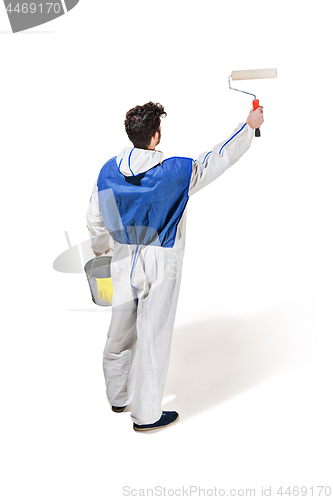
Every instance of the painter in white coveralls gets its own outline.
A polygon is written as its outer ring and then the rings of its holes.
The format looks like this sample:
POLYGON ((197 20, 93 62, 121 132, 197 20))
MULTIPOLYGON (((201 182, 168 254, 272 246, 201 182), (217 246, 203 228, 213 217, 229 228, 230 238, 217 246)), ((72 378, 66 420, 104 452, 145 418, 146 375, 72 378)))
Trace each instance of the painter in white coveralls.
POLYGON ((185 241, 186 208, 189 197, 216 179, 231 166, 236 163, 249 148, 256 128, 263 124, 263 107, 251 111, 245 123, 240 123, 228 139, 215 146, 211 151, 200 154, 196 160, 184 157, 173 157, 164 159, 162 152, 156 149, 161 137, 160 118, 166 116, 163 105, 151 102, 126 112, 125 129, 133 146, 124 149, 104 165, 95 184, 87 212, 87 225, 95 254, 99 255, 110 252, 110 237, 114 248, 111 266, 111 276, 113 287, 112 316, 104 351, 103 364, 106 386, 107 397, 113 411, 120 412, 132 404, 131 416, 134 430, 139 431, 163 428, 175 422, 179 416, 176 411, 162 411, 161 406, 168 368, 172 333, 174 324, 180 284, 185 241))

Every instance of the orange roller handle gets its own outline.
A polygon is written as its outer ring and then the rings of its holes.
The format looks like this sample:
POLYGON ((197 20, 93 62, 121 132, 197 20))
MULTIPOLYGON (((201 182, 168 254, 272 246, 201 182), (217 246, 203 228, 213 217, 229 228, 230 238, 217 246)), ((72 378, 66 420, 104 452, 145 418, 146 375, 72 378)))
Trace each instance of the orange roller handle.
MULTIPOLYGON (((257 99, 253 100, 253 108, 254 110, 258 109, 259 105, 259 101, 260 100, 257 99)), ((261 133, 260 135, 260 128, 256 128, 258 129, 255 129, 255 137, 260 137, 261 133)))

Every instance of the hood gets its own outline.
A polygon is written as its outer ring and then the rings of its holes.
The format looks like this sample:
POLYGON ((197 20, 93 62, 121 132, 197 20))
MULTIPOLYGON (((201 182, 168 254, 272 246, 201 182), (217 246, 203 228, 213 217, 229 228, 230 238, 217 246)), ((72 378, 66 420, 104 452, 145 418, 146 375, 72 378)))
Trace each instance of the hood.
POLYGON ((124 176, 135 176, 142 173, 147 171, 152 168, 158 164, 162 161, 164 156, 162 152, 157 150, 149 150, 134 148, 129 147, 122 150, 116 159, 119 170, 124 176))

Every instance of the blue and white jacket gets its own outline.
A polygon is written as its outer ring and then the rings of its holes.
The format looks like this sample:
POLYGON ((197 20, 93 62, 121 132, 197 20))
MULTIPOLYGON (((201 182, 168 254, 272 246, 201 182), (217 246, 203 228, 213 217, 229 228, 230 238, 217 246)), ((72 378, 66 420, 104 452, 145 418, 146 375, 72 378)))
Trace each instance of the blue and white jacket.
POLYGON ((196 161, 189 158, 177 157, 164 159, 161 151, 124 148, 117 157, 112 158, 102 168, 92 194, 87 212, 87 227, 91 237, 93 251, 104 253, 110 245, 110 235, 115 243, 126 245, 152 245, 164 247, 171 247, 182 242, 185 236, 185 215, 187 202, 189 197, 216 179, 239 159, 250 147, 254 132, 249 125, 241 123, 234 131, 228 139, 218 144, 212 150, 201 153, 196 161))

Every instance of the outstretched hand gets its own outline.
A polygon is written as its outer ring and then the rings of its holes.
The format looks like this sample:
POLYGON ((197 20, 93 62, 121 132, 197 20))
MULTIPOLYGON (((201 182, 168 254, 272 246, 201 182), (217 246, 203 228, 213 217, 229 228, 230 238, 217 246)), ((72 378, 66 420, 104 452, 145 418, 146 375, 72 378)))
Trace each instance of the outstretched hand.
POLYGON ((264 121, 263 114, 263 106, 259 106, 256 110, 251 109, 247 118, 246 122, 251 128, 255 129, 260 128, 260 127, 264 121))

